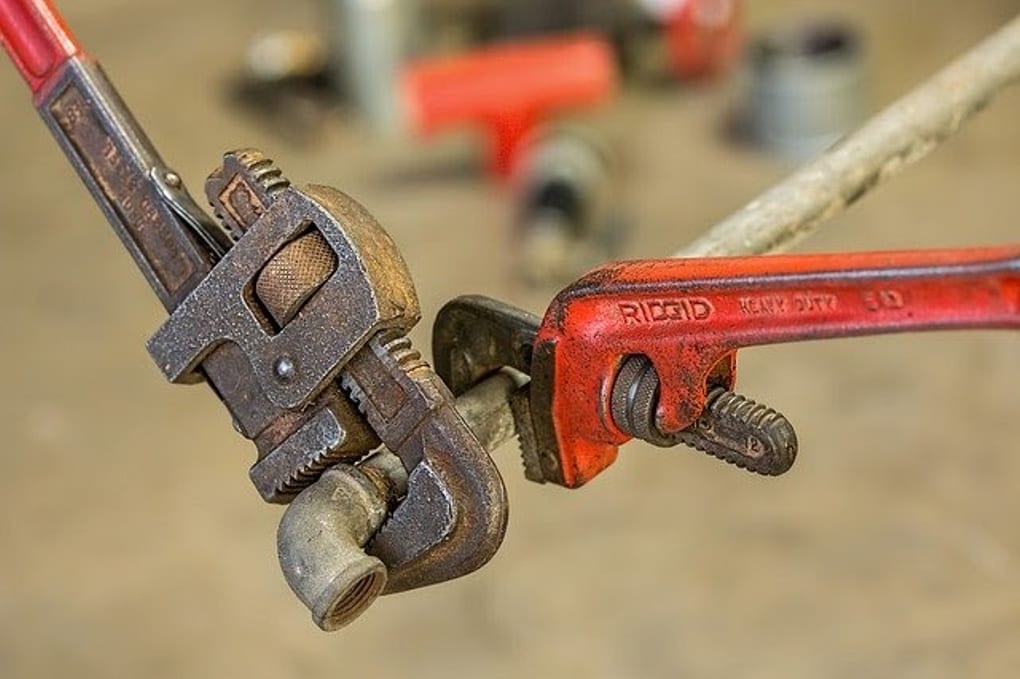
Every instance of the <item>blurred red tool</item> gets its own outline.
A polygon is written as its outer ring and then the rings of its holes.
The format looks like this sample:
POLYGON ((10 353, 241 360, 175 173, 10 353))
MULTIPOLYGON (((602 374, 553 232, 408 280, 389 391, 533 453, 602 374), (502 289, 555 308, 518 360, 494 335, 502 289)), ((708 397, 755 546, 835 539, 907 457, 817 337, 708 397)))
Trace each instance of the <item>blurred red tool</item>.
POLYGON ((607 100, 615 90, 617 77, 612 49, 604 39, 594 34, 580 34, 576 36, 486 48, 465 55, 421 60, 409 65, 401 77, 413 130, 425 135, 460 126, 480 126, 489 139, 489 170, 496 176, 507 177, 513 171, 526 138, 538 126, 560 113, 593 107, 607 100))
POLYGON ((739 52, 742 38, 740 22, 741 8, 739 0, 681 0, 670 4, 674 5, 665 14, 666 39, 670 65, 676 75, 682 79, 696 79, 713 76, 723 71, 734 62, 739 52))

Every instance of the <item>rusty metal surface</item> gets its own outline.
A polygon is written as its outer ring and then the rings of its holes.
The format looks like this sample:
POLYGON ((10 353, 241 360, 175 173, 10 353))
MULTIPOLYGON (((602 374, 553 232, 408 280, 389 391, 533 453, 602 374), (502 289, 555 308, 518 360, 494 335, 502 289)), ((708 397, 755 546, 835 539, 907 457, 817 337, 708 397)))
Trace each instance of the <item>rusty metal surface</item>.
POLYGON ((504 367, 510 367, 526 373, 530 372, 533 345, 541 319, 533 314, 497 300, 478 295, 459 297, 445 304, 437 314, 432 331, 433 356, 437 373, 455 395, 462 394, 487 376, 504 367))
MULTIPOLYGON (((421 433, 427 451, 408 474, 401 458, 385 448, 356 466, 340 464, 330 468, 290 503, 279 526, 277 541, 281 568, 292 589, 312 612, 315 623, 328 632, 341 628, 364 612, 378 595, 433 583, 429 568, 454 578, 450 563, 466 572, 484 563, 499 546, 503 534, 493 535, 484 518, 472 514, 501 507, 497 521, 502 530, 506 522, 506 502, 483 497, 470 501, 479 491, 467 488, 473 480, 456 469, 466 462, 431 450, 430 443, 450 441, 449 432, 437 437, 421 433)), ((457 412, 485 451, 492 451, 513 435, 515 426, 506 404, 514 390, 527 381, 525 376, 505 371, 488 378, 457 399, 457 412)), ((464 429, 447 416, 442 417, 443 426, 464 429)), ((502 491, 502 484, 497 475, 487 482, 502 491)), ((466 440, 463 452, 471 452, 472 443, 466 440)))
POLYGON ((368 445, 360 445, 358 437, 351 436, 344 420, 337 412, 329 408, 313 410, 313 414, 300 420, 300 425, 280 442, 275 444, 250 468, 249 477, 264 500, 275 503, 287 503, 332 465, 342 460, 353 461, 362 456, 375 443, 374 436, 367 437, 368 445))
POLYGON ((37 109, 154 291, 168 310, 175 308, 207 274, 212 264, 211 258, 164 200, 151 178, 152 170, 165 171, 166 167, 106 76, 98 65, 84 56, 69 59, 55 84, 37 105, 37 109))
POLYGON ((321 287, 337 268, 337 257, 321 235, 313 231, 297 238, 283 247, 258 274, 255 284, 255 295, 268 311, 277 325, 281 327, 293 320, 302 307, 321 287))
POLYGON ((289 187, 290 183, 272 159, 255 149, 241 149, 225 154, 220 165, 208 177, 205 184, 205 194, 217 217, 228 230, 235 241, 240 239, 243 235, 264 213, 268 206, 280 192, 289 187))
MULTIPOLYGON (((195 290, 231 243, 194 202, 178 174, 168 169, 99 66, 88 57, 76 56, 67 61, 37 103, 38 110, 161 301, 172 313, 195 290)), ((271 400, 258 382, 249 357, 237 343, 225 343, 205 352, 202 369, 187 376, 191 381, 208 380, 229 409, 240 432, 261 444, 262 457, 272 451, 265 445, 278 443, 300 429, 314 413, 293 416, 271 400)), ((322 397, 345 435, 331 437, 337 448, 303 453, 305 462, 310 456, 320 471, 324 459, 338 460, 361 455, 378 441, 335 397, 322 397)), ((267 200, 288 185, 268 162, 244 155, 226 168, 238 176, 244 167, 252 171, 251 200, 219 204, 220 213, 234 216, 235 222, 226 221, 236 237, 245 229, 237 220, 244 216, 237 210, 246 206, 252 211, 258 199, 267 200)), ((267 498, 278 501, 291 497, 267 489, 293 486, 293 474, 288 482, 255 483, 267 498)), ((214 194, 214 201, 233 195, 234 187, 221 186, 214 194)), ((217 188, 216 176, 210 180, 209 188, 217 188)))
POLYGON ((400 591, 458 577, 477 569, 493 556, 504 538, 507 518, 507 502, 504 484, 491 458, 455 408, 452 394, 405 337, 376 335, 344 370, 343 383, 383 443, 402 460, 409 471, 408 494, 375 538, 371 550, 388 564, 391 574, 387 591, 400 591))
MULTIPOLYGON (((389 237, 364 209, 339 192, 319 186, 301 192, 285 184, 281 174, 253 150, 231 153, 206 185, 212 202, 231 214, 230 222, 244 236, 177 314, 179 334, 154 340, 150 347, 205 347, 177 364, 197 364, 203 353, 222 344, 238 345, 261 377, 287 387, 309 372, 314 386, 285 407, 305 406, 322 391, 329 396, 333 375, 340 376, 374 434, 400 458, 410 475, 406 494, 371 545, 390 570, 388 591, 398 591, 458 577, 487 562, 501 543, 506 525, 506 498, 502 480, 484 448, 453 408, 453 397, 401 334, 418 320, 417 301, 407 268, 389 237), (334 351, 328 365, 309 352, 323 346, 334 351), (261 363, 257 358, 261 342, 273 344, 261 363), (259 314, 261 307, 273 321, 270 328, 259 314), (330 342, 308 342, 313 336, 330 342)), ((266 500, 285 502, 317 479, 329 465, 368 449, 348 446, 348 421, 335 408, 321 408, 264 456, 252 469, 251 478, 266 500)), ((156 353, 161 366, 174 363, 174 358, 156 353)))
MULTIPOLYGON (((260 458, 249 474, 264 500, 307 506, 302 497, 323 492, 315 483, 331 465, 364 457, 380 440, 393 448, 411 478, 387 526, 373 543, 392 573, 390 592, 458 578, 488 561, 503 540, 507 511, 503 483, 487 452, 454 408, 454 397, 402 337, 419 319, 418 302, 407 267, 391 238, 365 210, 346 195, 327 187, 293 188, 268 157, 251 148, 230 153, 205 184, 208 196, 230 237, 193 203, 178 175, 165 168, 98 67, 85 58, 65 53, 37 107, 171 315, 148 343, 150 354, 170 381, 192 383, 208 380, 235 417, 235 429, 259 443, 260 458), (342 373, 369 426, 347 402, 335 381, 342 373)), ((347 590, 331 571, 330 550, 288 551, 284 569, 321 628, 334 628, 360 613, 383 588, 386 567, 360 554, 358 575, 347 590)), ((48 36, 43 19, 60 16, 43 0, 14 5, 13 0, 2 5, 4 43, 16 58, 32 54, 19 31, 48 36)), ((343 507, 377 517, 363 524, 356 537, 333 535, 359 554, 387 515, 388 505, 363 494, 343 507)), ((306 546, 319 529, 285 517, 284 534, 302 533, 297 543, 306 546)))
POLYGON ((392 264, 402 261, 393 243, 364 209, 336 190, 311 186, 304 191, 286 188, 267 206, 264 214, 252 224, 247 233, 153 336, 148 345, 154 360, 172 382, 190 382, 197 377, 196 369, 210 352, 225 342, 239 345, 251 362, 260 387, 274 404, 287 409, 302 406, 339 372, 340 368, 372 335, 385 329, 408 330, 418 319, 417 303, 406 267, 392 264), (249 299, 248 288, 267 264, 285 244, 312 227, 328 242, 340 262, 332 276, 317 289, 305 306, 306 311, 278 330, 268 326, 249 299), (280 374, 281 360, 294 363, 294 373, 280 374), (329 342, 307 342, 309 337, 329 338, 329 342))

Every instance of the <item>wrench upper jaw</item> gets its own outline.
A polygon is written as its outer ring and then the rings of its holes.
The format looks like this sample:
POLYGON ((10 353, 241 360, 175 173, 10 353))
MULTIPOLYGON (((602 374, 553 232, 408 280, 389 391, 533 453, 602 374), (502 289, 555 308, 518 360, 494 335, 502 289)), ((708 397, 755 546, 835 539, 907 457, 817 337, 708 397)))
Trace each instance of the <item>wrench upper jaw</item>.
POLYGON ((433 328, 433 354, 436 372, 448 386, 455 396, 459 396, 489 375, 506 365, 527 374, 531 372, 532 348, 540 322, 538 317, 503 302, 479 295, 465 295, 450 301, 437 314, 433 328))
POLYGON ((463 576, 481 567, 491 559, 501 544, 506 531, 508 508, 505 486, 496 466, 452 405, 443 404, 416 434, 421 450, 421 460, 409 475, 407 495, 369 545, 369 553, 380 558, 390 569, 385 593, 393 593, 435 584, 463 576))
MULTIPOLYGON (((509 367, 533 378, 535 338, 542 320, 528 312, 491 298, 475 295, 457 297, 445 305, 437 315, 433 328, 433 354, 437 373, 455 395, 460 395, 502 368, 509 367)), ((550 394, 542 386, 528 385, 517 389, 509 399, 521 451, 526 478, 537 483, 563 482, 557 459, 558 444, 550 422, 541 415, 548 410, 550 394), (533 411, 541 422, 536 422, 533 411)))

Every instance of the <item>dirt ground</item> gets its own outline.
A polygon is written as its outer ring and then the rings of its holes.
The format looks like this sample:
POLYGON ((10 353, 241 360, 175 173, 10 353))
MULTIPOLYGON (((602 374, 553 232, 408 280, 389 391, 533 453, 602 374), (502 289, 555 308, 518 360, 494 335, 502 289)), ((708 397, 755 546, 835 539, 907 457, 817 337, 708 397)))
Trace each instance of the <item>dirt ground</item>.
MULTIPOLYGON (((781 408, 798 426, 802 452, 795 471, 780 479, 754 478, 692 453, 629 445, 613 469, 579 492, 528 484, 510 446, 498 454, 512 502, 509 536, 490 566, 458 582, 380 600, 356 625, 334 636, 317 631, 280 576, 273 547, 279 509, 261 504, 245 476, 253 455, 207 389, 167 386, 145 352, 144 340, 162 322, 162 311, 34 114, 12 68, 0 64, 0 310, 3 455, 0 459, 0 675, 7 677, 556 677, 1020 677, 1020 513, 1017 397, 1020 363, 1016 334, 986 332, 830 342, 747 351, 742 358, 741 390, 781 408)), ((270 151, 295 181, 335 184, 363 201, 393 233, 415 274, 426 320, 414 338, 427 349, 429 323, 443 301, 469 291, 498 296, 539 311, 553 291, 524 291, 511 282, 506 205, 500 189, 471 171, 471 137, 456 135, 431 144, 378 140, 351 119, 336 120, 312 146, 298 147, 231 105, 223 92, 251 35, 269 28, 314 26, 312 3, 83 0, 62 3, 83 41, 97 53, 160 149, 196 189, 225 149, 251 144, 270 151)), ((598 122, 627 149, 636 232, 628 256, 660 256, 671 252, 789 170, 782 162, 723 142, 718 131, 734 91, 725 86, 627 92, 598 122)), ((846 250, 1013 242, 1020 219, 1020 90, 1004 95, 955 140, 829 227, 804 249, 846 250)), ((749 2, 752 30, 799 15, 835 13, 855 20, 867 36, 873 104, 886 103, 1020 10, 1017 0, 806 2, 749 2)))

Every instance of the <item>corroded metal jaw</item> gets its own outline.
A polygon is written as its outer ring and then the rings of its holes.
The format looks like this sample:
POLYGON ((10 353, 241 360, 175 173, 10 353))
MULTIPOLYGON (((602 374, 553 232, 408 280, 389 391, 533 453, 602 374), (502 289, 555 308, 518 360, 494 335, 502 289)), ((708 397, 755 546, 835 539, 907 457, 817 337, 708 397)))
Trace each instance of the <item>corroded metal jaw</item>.
MULTIPOLYGON (((408 475, 406 493, 385 497, 394 511, 377 534, 368 535, 372 550, 389 569, 387 592, 429 585, 464 575, 486 563, 499 547, 505 531, 507 511, 504 484, 486 451, 454 408, 454 397, 403 335, 419 320, 418 305, 410 275, 395 245, 374 219, 350 197, 327 187, 293 188, 260 152, 247 150, 227 153, 223 165, 207 181, 208 197, 228 230, 240 239, 149 342, 150 353, 171 381, 194 382, 207 359, 225 346, 245 357, 251 382, 282 415, 267 425, 272 435, 253 432, 263 454, 250 475, 267 501, 285 502, 315 483, 324 469, 340 462, 354 463, 381 442, 401 460, 408 475)), ((244 402, 230 404, 232 411, 244 410, 244 402)))

